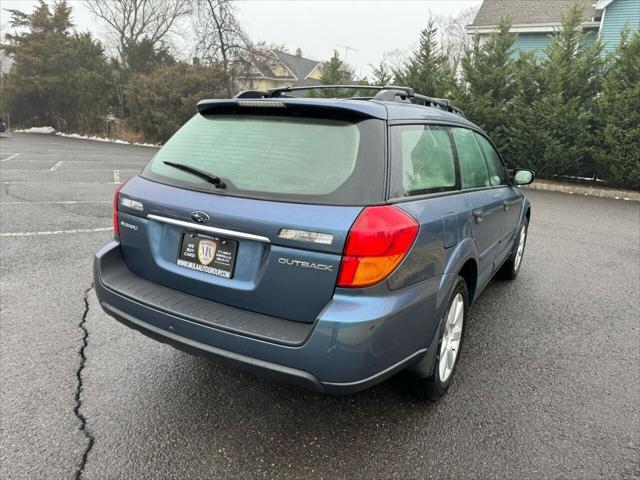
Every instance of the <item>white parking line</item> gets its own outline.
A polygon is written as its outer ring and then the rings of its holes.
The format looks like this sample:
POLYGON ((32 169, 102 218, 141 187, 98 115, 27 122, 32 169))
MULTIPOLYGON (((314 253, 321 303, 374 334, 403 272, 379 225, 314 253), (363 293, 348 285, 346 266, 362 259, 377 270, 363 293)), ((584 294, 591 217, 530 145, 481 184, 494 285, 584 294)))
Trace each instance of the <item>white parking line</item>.
MULTIPOLYGON (((113 169, 93 169, 89 168, 85 169, 79 169, 67 168, 63 169, 63 173, 72 172, 113 172, 113 169)), ((2 170, 5 173, 33 172, 38 172, 44 170, 30 169, 19 169, 7 168, 2 170)), ((137 173, 141 171, 141 169, 124 169, 120 168, 122 169, 118 169, 118 172, 133 172, 137 173)))
POLYGON ((114 170, 113 173, 114 184, 119 184, 120 182, 119 170, 114 170))
POLYGON ((9 185, 18 184, 108 184, 112 186, 113 182, 102 182, 98 181, 94 182, 90 181, 2 181, 0 184, 5 184, 9 185))
POLYGON ((2 159, 0 159, 0 162, 5 162, 10 160, 14 158, 20 154, 18 153, 12 153, 14 154, 10 154, 9 157, 2 159))
POLYGON ((50 171, 54 171, 58 169, 62 164, 65 161, 61 160, 57 162, 50 168, 50 171))
POLYGON ((64 234, 85 233, 100 232, 104 232, 112 230, 112 227, 101 227, 103 228, 85 229, 57 230, 53 231, 44 231, 22 232, 12 232, 0 233, 0 237, 8 237, 31 236, 38 236, 53 235, 64 234))
MULTIPOLYGON (((35 162, 52 161, 54 157, 65 157, 64 160, 69 163, 86 163, 107 161, 104 155, 94 155, 84 154, 82 155, 83 159, 79 160, 70 159, 68 152, 53 153, 37 152, 20 152, 20 154, 24 154, 37 156, 37 158, 24 158, 21 162, 35 162)), ((139 162, 144 166, 149 160, 136 160, 134 159, 129 162, 139 162)), ((2 155, 9 155, 9 152, 2 152, 2 155)))
POLYGON ((81 204, 104 203, 111 203, 112 200, 72 200, 68 201, 18 201, 4 202, 0 202, 0 206, 5 205, 12 205, 35 204, 81 204))

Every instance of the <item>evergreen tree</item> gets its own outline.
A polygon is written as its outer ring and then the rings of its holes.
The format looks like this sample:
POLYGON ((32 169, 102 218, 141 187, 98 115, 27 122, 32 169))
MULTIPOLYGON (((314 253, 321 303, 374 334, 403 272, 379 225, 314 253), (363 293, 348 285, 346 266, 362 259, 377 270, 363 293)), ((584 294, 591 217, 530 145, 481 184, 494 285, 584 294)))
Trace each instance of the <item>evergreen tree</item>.
POLYGON ((132 43, 124 47, 123 54, 128 72, 132 74, 139 73, 149 73, 160 66, 171 65, 177 63, 166 46, 155 47, 152 41, 148 37, 136 42, 132 43))
POLYGON ((112 103, 113 86, 111 78, 111 71, 105 55, 103 45, 98 41, 93 39, 90 33, 86 32, 72 35, 65 52, 66 66, 62 70, 67 79, 66 88, 60 90, 59 116, 57 123, 59 129, 78 131, 85 133, 94 133, 103 129, 105 117, 109 112, 109 108, 112 103))
POLYGON ((561 92, 563 98, 568 99, 576 97, 590 105, 594 100, 597 93, 600 89, 604 64, 602 57, 602 44, 593 32, 584 33, 582 27, 584 9, 576 4, 563 16, 561 28, 551 35, 551 41, 545 49, 546 56, 541 63, 544 70, 541 86, 543 92, 561 92))
POLYGON ((226 78, 222 68, 190 65, 185 63, 178 63, 174 65, 160 67, 147 74, 138 74, 133 76, 127 86, 129 105, 131 112, 129 122, 133 128, 143 134, 147 141, 156 142, 164 142, 196 112, 195 105, 204 98, 222 98, 226 96, 226 78))
POLYGON ((442 52, 437 43, 437 31, 433 19, 429 19, 426 29, 421 31, 418 48, 413 53, 407 62, 400 68, 394 71, 395 84, 412 87, 416 93, 434 97, 451 97, 456 87, 455 80, 449 66, 448 59, 442 52))
POLYGON ((520 90, 513 102, 515 114, 507 126, 509 155, 520 165, 533 168, 540 177, 551 177, 555 175, 593 176, 597 169, 594 159, 594 132, 597 126, 594 110, 595 98, 600 87, 604 62, 601 57, 602 45, 598 39, 589 38, 582 30, 582 9, 575 5, 563 18, 561 28, 552 35, 551 42, 545 49, 546 57, 541 60, 536 77, 537 88, 525 80, 526 70, 518 74, 520 80, 529 86, 520 90))
POLYGON ((133 41, 122 48, 122 56, 125 60, 124 64, 117 59, 112 59, 112 73, 115 96, 111 99, 110 104, 118 106, 117 111, 118 115, 124 118, 128 118, 130 113, 128 102, 127 90, 127 86, 131 78, 138 73, 149 74, 160 67, 173 65, 177 62, 166 46, 160 46, 156 47, 150 39, 145 38, 137 42, 133 41))
POLYGON ((509 31, 511 26, 508 20, 502 19, 498 26, 497 30, 490 35, 486 43, 481 44, 479 36, 475 36, 471 47, 464 52, 461 63, 466 89, 461 92, 456 99, 457 104, 465 113, 468 118, 480 126, 489 133, 500 150, 504 149, 507 145, 510 134, 506 129, 514 116, 512 105, 515 89, 516 65, 511 50, 516 38, 515 34, 509 31))
MULTIPOLYGON (((322 69, 320 79, 321 85, 342 85, 351 83, 353 72, 351 67, 343 62, 340 58, 338 51, 334 50, 332 57, 327 61, 322 63, 322 69)), ((328 98, 341 97, 348 97, 354 95, 354 92, 335 88, 337 89, 310 90, 308 96, 311 97, 324 97, 328 98)))
POLYGON ((602 94, 597 101, 597 113, 602 122, 602 129, 598 137, 596 157, 600 171, 606 180, 618 185, 640 188, 640 34, 636 31, 631 34, 625 31, 615 52, 611 65, 604 78, 602 94))
POLYGON ((347 78, 346 69, 344 63, 340 58, 338 51, 334 49, 333 55, 328 61, 323 63, 322 67, 322 71, 320 79, 321 83, 327 85, 337 85, 344 84, 347 78))
POLYGON ((512 65, 513 69, 511 96, 503 107, 505 114, 505 124, 499 128, 501 135, 499 142, 502 155, 512 167, 528 167, 533 169, 537 175, 541 175, 539 159, 543 159, 545 152, 545 141, 542 137, 549 123, 543 119, 535 120, 535 115, 545 116, 547 112, 545 107, 536 108, 534 113, 532 106, 541 100, 540 87, 542 80, 542 71, 536 59, 536 51, 521 52, 512 65))
POLYGON ((391 67, 383 59, 377 66, 371 65, 372 71, 372 84, 382 86, 387 85, 391 83, 393 79, 393 73, 391 67))
POLYGON ((65 0, 56 1, 51 8, 41 0, 31 14, 11 9, 10 26, 19 29, 20 33, 7 34, 2 48, 13 60, 13 65, 3 84, 3 109, 9 110, 13 123, 26 126, 39 125, 51 125, 59 129, 78 129, 90 131, 99 127, 106 112, 109 87, 109 73, 102 45, 93 39, 89 33, 75 34, 71 31, 71 9, 65 0))

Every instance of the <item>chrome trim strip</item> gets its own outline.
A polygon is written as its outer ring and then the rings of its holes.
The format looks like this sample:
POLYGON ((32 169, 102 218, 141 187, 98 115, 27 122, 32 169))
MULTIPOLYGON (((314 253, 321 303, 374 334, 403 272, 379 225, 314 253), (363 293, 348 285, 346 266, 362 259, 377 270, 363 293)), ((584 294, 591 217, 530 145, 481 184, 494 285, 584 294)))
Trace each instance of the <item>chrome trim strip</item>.
POLYGON ((265 243, 270 243, 269 238, 262 236, 241 232, 214 227, 207 226, 160 216, 152 214, 148 214, 146 219, 154 220, 163 223, 170 224, 205 232, 243 239, 257 241, 265 243))

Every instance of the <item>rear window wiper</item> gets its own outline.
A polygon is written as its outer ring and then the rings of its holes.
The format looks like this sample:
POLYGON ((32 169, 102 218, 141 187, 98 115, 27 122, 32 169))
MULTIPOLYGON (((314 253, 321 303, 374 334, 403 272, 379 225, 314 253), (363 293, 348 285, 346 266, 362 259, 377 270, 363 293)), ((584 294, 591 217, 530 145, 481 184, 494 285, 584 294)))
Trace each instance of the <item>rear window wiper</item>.
POLYGON ((222 189, 226 188, 226 184, 222 181, 220 177, 197 168, 182 164, 168 161, 163 161, 164 164, 181 170, 192 174, 201 178, 209 183, 213 184, 217 188, 222 189))

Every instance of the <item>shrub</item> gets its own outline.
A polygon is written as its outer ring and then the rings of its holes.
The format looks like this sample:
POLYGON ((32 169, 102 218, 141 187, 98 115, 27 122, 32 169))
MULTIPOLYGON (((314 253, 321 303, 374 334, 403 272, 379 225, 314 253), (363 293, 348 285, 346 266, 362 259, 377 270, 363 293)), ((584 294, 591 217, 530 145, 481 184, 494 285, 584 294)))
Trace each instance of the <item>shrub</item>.
POLYGON ((130 113, 129 125, 142 133, 147 141, 157 143, 165 142, 174 132, 196 113, 196 105, 199 100, 206 98, 219 98, 225 96, 224 77, 222 70, 215 68, 179 63, 175 65, 161 67, 147 74, 134 75, 127 85, 127 95, 130 113))
POLYGON ((604 179, 618 185, 640 188, 640 33, 634 32, 630 37, 628 32, 623 32, 621 41, 615 52, 611 65, 604 78, 602 95, 597 100, 597 110, 601 125, 596 137, 595 154, 597 163, 604 179))

